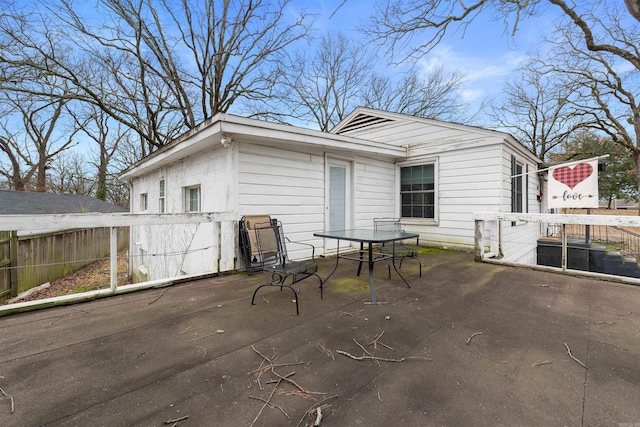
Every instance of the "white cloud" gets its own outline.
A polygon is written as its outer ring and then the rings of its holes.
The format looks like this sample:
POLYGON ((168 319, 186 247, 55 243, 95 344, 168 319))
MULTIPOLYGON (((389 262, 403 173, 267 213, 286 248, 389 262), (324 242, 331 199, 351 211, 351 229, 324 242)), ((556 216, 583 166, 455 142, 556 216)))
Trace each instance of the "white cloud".
POLYGON ((495 54, 486 53, 482 55, 455 50, 451 45, 441 44, 421 60, 421 66, 425 71, 429 71, 439 66, 444 66, 447 71, 458 71, 464 75, 464 89, 461 94, 470 102, 477 101, 487 97, 491 97, 501 92, 504 82, 528 56, 524 51, 509 50, 503 53, 495 54))

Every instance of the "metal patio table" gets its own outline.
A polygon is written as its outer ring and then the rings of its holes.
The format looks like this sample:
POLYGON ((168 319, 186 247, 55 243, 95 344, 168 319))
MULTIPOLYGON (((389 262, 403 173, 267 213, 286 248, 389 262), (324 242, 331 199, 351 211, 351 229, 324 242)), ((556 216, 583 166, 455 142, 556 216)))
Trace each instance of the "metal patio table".
MULTIPOLYGON (((384 231, 368 229, 351 229, 347 230, 330 231, 314 233, 314 236, 337 240, 337 248, 336 263, 333 270, 324 281, 325 283, 337 270, 340 259, 348 259, 359 262, 357 275, 360 275, 362 263, 368 261, 369 281, 371 292, 372 304, 377 304, 373 275, 373 267, 375 262, 384 261, 393 261, 393 255, 394 251, 387 253, 373 252, 373 244, 391 243, 393 249, 396 242, 415 238, 418 244, 419 235, 416 233, 410 233, 402 231, 384 231), (360 243, 360 250, 346 254, 340 254, 340 241, 342 240, 360 243), (366 243, 368 248, 363 248, 366 243)), ((410 285, 397 269, 394 262, 390 262, 394 269, 409 289, 410 285)))

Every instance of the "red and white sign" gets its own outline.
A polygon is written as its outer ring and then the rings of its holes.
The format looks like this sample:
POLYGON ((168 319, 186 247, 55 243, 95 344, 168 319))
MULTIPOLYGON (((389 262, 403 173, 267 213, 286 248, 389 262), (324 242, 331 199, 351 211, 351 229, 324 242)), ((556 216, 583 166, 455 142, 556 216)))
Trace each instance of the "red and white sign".
POLYGON ((596 160, 560 165, 549 168, 549 174, 547 194, 548 194, 548 208, 598 208, 598 187, 597 172, 598 160, 596 160))

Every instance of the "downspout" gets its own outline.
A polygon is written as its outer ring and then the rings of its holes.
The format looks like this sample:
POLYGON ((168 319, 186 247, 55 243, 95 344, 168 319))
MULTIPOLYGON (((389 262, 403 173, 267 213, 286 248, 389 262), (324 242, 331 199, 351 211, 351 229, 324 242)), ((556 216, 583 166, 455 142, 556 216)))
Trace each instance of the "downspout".
MULTIPOLYGON (((503 258, 502 243, 502 223, 499 219, 497 222, 497 250, 496 252, 499 259, 503 258)), ((504 190, 502 186, 505 180, 501 178, 501 183, 500 188, 498 213, 502 213, 503 203, 503 196, 504 190)), ((501 153, 500 158, 500 177, 502 176, 502 172, 504 169, 504 157, 501 153)))
MULTIPOLYGON (((132 226, 129 226, 129 242, 128 249, 127 272, 127 276, 130 280, 132 278, 133 266, 132 268, 134 254, 133 253, 133 246, 134 238, 132 230, 132 226)), ((132 197, 134 189, 132 180, 128 180, 129 184, 129 205, 130 203, 129 212, 134 214, 133 209, 133 199, 132 197)))

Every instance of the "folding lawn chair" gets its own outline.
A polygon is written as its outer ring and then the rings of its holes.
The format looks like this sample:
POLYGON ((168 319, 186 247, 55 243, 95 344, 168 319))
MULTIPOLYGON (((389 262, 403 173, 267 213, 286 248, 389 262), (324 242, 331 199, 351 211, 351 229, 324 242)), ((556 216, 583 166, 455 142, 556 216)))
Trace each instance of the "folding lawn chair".
MULTIPOLYGON (((414 244, 407 241, 397 243, 383 243, 378 245, 377 248, 381 253, 393 256, 392 260, 395 268, 395 260, 400 258, 400 262, 398 268, 401 268, 404 259, 409 258, 415 259, 419 265, 419 276, 422 277, 422 264, 418 256, 419 254, 419 250, 418 241, 414 244)), ((373 220, 374 224, 374 230, 379 231, 403 231, 401 224, 400 219, 396 218, 376 218, 373 220)), ((389 267, 389 277, 390 275, 390 265, 389 267)))

